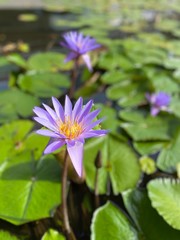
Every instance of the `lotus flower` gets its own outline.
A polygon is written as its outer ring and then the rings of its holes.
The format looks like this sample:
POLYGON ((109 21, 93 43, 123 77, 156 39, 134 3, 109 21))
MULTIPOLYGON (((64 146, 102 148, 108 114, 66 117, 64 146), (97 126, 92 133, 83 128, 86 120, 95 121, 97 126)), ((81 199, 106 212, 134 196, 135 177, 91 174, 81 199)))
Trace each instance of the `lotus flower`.
POLYGON ((33 111, 38 116, 33 118, 34 120, 46 127, 36 131, 38 134, 51 137, 44 151, 45 155, 53 152, 61 147, 66 144, 67 146, 67 150, 71 159, 73 165, 78 175, 82 177, 82 173, 83 165, 82 167, 83 157, 83 149, 86 137, 87 138, 104 136, 107 132, 107 130, 94 130, 93 128, 101 123, 103 119, 102 118, 94 121, 94 118, 96 118, 100 111, 99 109, 90 112, 94 101, 90 100, 84 107, 83 104, 83 99, 80 97, 75 104, 74 108, 72 108, 72 104, 68 96, 66 96, 65 101, 65 105, 64 109, 58 100, 54 97, 52 97, 52 101, 54 110, 44 103, 43 105, 45 109, 38 107, 34 107, 33 111))
POLYGON ((100 47, 101 45, 97 43, 95 39, 88 36, 83 36, 83 34, 75 31, 71 31, 63 35, 64 40, 65 41, 60 43, 62 46, 70 50, 70 51, 66 59, 65 58, 65 62, 67 62, 73 59, 77 59, 81 56, 83 59, 89 70, 92 71, 92 67, 89 55, 87 53, 100 47))
POLYGON ((160 111, 169 111, 168 105, 169 105, 171 100, 171 96, 169 94, 162 92, 158 92, 160 93, 155 93, 151 94, 147 93, 146 96, 147 99, 151 106, 151 114, 152 116, 156 116, 160 111))

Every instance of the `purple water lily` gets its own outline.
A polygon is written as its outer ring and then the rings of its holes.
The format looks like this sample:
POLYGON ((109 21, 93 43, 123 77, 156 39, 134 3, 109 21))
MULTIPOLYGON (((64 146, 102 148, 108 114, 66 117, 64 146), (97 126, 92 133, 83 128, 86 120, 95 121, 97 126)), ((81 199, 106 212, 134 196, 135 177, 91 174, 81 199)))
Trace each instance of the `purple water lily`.
POLYGON ((88 36, 83 36, 83 34, 75 31, 71 31, 63 35, 63 37, 65 41, 60 43, 62 46, 70 50, 70 51, 66 59, 65 58, 65 62, 67 62, 73 59, 77 59, 81 56, 83 59, 89 70, 92 71, 92 67, 89 55, 87 53, 100 47, 101 45, 97 43, 95 39, 88 36))
POLYGON ((52 101, 54 108, 54 110, 45 104, 43 104, 45 109, 38 107, 34 107, 33 111, 38 116, 33 119, 48 129, 41 129, 36 131, 38 134, 50 137, 50 140, 45 149, 44 152, 46 154, 53 152, 61 147, 67 143, 67 150, 71 159, 73 165, 75 169, 79 176, 82 176, 83 147, 86 138, 97 137, 105 135, 107 132, 107 130, 94 130, 93 128, 102 122, 103 118, 93 121, 95 117, 96 118, 100 111, 99 109, 90 112, 94 101, 90 100, 84 107, 83 104, 83 99, 80 97, 75 104, 74 108, 72 108, 72 104, 68 96, 66 96, 65 101, 65 105, 64 109, 57 99, 54 97, 52 97, 52 101))
POLYGON ((171 100, 171 96, 169 94, 162 92, 158 92, 160 93, 155 93, 151 94, 147 93, 146 95, 146 99, 147 99, 151 106, 151 114, 152 116, 156 116, 161 110, 164 111, 169 111, 168 105, 169 105, 171 100))

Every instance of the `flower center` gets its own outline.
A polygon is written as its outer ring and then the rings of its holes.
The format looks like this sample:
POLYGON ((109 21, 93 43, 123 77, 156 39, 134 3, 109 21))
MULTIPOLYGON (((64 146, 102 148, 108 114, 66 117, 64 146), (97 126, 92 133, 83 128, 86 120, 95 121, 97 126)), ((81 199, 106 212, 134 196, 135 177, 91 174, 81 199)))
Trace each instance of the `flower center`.
POLYGON ((70 120, 65 120, 65 122, 60 124, 59 131, 60 129, 60 133, 64 134, 68 139, 74 139, 78 137, 82 132, 82 127, 79 123, 75 122, 71 122, 70 120))

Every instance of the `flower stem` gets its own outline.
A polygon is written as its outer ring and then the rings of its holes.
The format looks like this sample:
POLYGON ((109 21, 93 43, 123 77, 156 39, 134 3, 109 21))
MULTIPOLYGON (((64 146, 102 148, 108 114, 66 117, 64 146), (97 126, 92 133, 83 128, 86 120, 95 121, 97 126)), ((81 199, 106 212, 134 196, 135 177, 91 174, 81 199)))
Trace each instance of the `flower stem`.
POLYGON ((74 61, 74 66, 72 70, 71 79, 71 84, 69 92, 69 95, 70 99, 74 97, 75 87, 76 89, 76 84, 78 69, 78 59, 77 57, 74 61))
POLYGON ((63 225, 64 229, 67 239, 68 240, 76 240, 75 236, 70 226, 68 214, 67 203, 67 195, 66 191, 67 185, 67 179, 68 161, 68 153, 66 148, 66 150, 64 160, 63 170, 62 175, 62 189, 61 187, 62 193, 61 191, 62 197, 62 209, 63 225))

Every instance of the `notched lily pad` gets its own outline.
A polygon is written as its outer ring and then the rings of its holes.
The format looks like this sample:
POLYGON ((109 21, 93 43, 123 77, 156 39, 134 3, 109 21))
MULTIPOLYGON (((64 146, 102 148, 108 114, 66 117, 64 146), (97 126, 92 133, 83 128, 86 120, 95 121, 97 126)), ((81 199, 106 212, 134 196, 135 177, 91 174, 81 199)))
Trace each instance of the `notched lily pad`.
POLYGON ((16 88, 11 88, 13 89, 9 89, 2 92, 0 92, 0 105, 1 103, 4 107, 4 109, 7 105, 6 110, 3 110, 2 114, 0 109, 0 115, 3 114, 1 115, 7 114, 7 118, 9 115, 11 120, 13 118, 16 118, 17 115, 19 115, 23 117, 27 117, 31 115, 32 115, 32 111, 33 107, 40 104, 39 100, 36 97, 23 92, 16 88), (8 111, 7 113, 7 108, 8 108, 12 109, 12 113, 10 115, 8 111))
POLYGON ((68 70, 72 68, 73 62, 64 63, 65 55, 60 53, 52 52, 47 52, 43 53, 37 53, 31 56, 28 60, 28 65, 29 69, 35 70, 38 71, 54 72, 58 72, 60 70, 68 70))
POLYGON ((96 170, 94 162, 98 152, 100 151, 102 156, 101 158, 102 166, 99 170, 98 192, 101 194, 107 193, 109 191, 108 187, 109 185, 109 181, 111 181, 114 194, 117 194, 127 189, 135 186, 140 176, 140 167, 136 156, 126 142, 124 138, 120 138, 115 135, 108 134, 108 136, 97 139, 92 139, 85 145, 85 149, 84 162, 86 174, 86 179, 88 186, 92 189, 94 189, 95 179, 95 174, 96 170))
POLYGON ((20 75, 18 79, 18 83, 21 89, 28 92, 40 97, 48 98, 49 97, 54 96, 59 97, 62 93, 63 89, 66 89, 70 85, 68 77, 66 75, 58 73, 44 72, 40 73, 34 72, 30 72, 23 75, 20 75))
POLYGON ((1 194, 0 201, 0 218, 10 222, 16 225, 20 225, 27 222, 33 221, 44 218, 53 216, 54 211, 58 204, 60 204, 60 181, 59 164, 53 156, 49 155, 43 157, 37 161, 33 157, 32 152, 27 151, 11 158, 7 161, 6 165, 1 173, 0 182, 0 190, 1 194))

